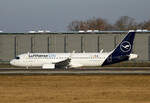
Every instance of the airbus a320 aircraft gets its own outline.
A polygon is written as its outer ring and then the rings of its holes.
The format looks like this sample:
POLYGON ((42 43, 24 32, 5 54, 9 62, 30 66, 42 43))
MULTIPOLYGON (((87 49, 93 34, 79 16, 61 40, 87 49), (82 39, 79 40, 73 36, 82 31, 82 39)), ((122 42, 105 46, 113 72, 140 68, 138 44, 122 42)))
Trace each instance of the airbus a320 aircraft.
POLYGON ((136 54, 131 54, 133 46, 133 42, 135 37, 135 32, 133 31, 129 31, 129 32, 126 36, 116 48, 110 52, 106 53, 103 53, 102 51, 99 53, 62 53, 28 53, 19 55, 14 59, 10 61, 10 65, 11 64, 15 66, 30 67, 42 67, 43 69, 47 69, 64 68, 75 68, 85 66, 101 66, 108 65, 116 63, 133 59, 137 58, 139 56, 136 54))

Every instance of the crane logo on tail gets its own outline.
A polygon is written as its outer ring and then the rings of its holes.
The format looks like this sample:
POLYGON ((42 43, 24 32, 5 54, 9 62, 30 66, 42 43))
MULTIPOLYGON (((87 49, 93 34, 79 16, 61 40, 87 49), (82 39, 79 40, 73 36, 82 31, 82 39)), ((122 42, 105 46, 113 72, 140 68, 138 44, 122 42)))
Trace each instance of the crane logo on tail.
POLYGON ((126 41, 125 41, 121 43, 120 48, 122 52, 129 52, 131 50, 131 46, 130 42, 126 41))

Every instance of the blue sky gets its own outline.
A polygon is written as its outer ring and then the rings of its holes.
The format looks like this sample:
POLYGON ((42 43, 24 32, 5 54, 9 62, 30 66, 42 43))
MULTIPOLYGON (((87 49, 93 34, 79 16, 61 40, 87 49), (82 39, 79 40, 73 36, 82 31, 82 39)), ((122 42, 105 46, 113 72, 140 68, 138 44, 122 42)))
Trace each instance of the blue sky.
POLYGON ((149 14, 150 6, 150 0, 0 0, 0 30, 2 30, 6 32, 28 32, 29 30, 48 29, 46 30, 57 31, 67 31, 67 26, 71 21, 76 20, 86 20, 93 17, 101 17, 107 19, 110 23, 114 23, 120 16, 129 16, 135 18, 137 22, 139 22, 150 19, 150 12, 149 14))

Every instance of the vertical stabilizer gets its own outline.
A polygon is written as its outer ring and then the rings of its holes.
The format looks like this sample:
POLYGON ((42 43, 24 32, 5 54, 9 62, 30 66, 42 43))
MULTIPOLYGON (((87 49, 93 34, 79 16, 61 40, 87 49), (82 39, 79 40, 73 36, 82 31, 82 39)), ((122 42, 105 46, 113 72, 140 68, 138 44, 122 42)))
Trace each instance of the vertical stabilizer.
POLYGON ((133 42, 135 37, 135 32, 133 31, 129 31, 129 32, 126 36, 121 42, 112 52, 106 59, 103 64, 104 65, 112 64, 127 60, 129 59, 129 55, 131 54, 133 46, 133 42))

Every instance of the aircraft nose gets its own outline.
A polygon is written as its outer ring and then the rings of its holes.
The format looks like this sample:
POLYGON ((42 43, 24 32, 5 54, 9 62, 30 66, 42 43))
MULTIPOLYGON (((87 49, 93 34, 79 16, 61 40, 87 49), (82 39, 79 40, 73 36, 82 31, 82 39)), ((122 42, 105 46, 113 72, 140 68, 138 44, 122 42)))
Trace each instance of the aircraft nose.
POLYGON ((12 65, 14 65, 14 60, 11 60, 10 63, 12 65))

